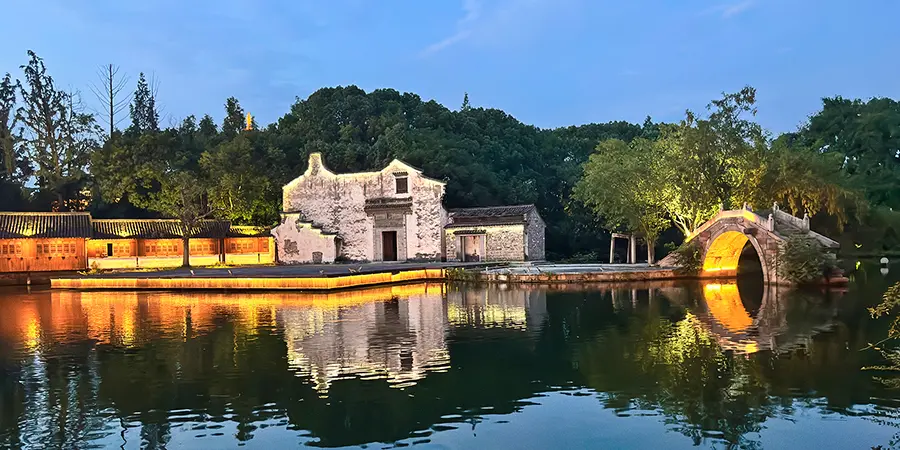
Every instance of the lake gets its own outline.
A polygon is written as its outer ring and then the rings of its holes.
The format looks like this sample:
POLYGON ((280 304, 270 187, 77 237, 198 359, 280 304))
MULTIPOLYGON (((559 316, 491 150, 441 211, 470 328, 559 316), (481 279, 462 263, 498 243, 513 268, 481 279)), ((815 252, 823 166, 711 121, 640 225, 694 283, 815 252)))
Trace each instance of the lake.
POLYGON ((793 291, 763 287, 758 281, 542 287, 454 284, 408 285, 329 294, 267 293, 99 292, 0 290, 0 448, 288 448, 300 446, 335 448, 668 448, 870 448, 900 439, 900 393, 877 380, 891 374, 862 369, 882 362, 879 352, 860 349, 885 337, 891 320, 871 320, 866 311, 900 275, 898 265, 884 276, 877 265, 862 264, 847 288, 839 291, 793 291))

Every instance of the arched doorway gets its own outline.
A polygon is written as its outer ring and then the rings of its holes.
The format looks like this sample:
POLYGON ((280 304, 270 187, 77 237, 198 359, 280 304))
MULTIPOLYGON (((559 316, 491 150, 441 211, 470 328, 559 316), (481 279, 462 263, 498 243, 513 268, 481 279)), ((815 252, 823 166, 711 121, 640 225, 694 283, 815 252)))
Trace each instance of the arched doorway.
POLYGON ((758 244, 753 237, 739 231, 727 230, 719 234, 711 240, 704 255, 702 270, 703 276, 710 277, 735 278, 742 274, 761 276, 764 282, 768 281, 767 266, 765 260, 760 256, 762 253, 758 244))

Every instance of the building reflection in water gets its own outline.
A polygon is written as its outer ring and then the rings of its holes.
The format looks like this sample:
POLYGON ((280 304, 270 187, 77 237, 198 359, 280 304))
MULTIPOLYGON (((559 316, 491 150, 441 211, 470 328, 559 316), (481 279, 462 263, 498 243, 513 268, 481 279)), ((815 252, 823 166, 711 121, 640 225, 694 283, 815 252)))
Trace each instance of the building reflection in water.
MULTIPOLYGON (((539 332, 547 316, 547 288, 492 286, 481 287, 434 284, 418 284, 325 294, 278 293, 230 295, 226 294, 51 291, 48 301, 4 301, 4 318, 0 323, 0 338, 34 351, 49 352, 56 346, 79 340, 126 348, 138 347, 155 339, 188 338, 216 327, 223 319, 235 323, 237 334, 251 335, 265 329, 278 330, 286 341, 289 363, 300 375, 309 376, 318 391, 324 394, 335 380, 351 376, 386 378, 393 387, 405 387, 431 372, 445 371, 451 366, 447 335, 456 327, 494 328, 539 332)), ((660 289, 609 289, 614 310, 638 306, 641 297, 651 304, 665 299, 688 309, 723 348, 749 353, 761 350, 787 349, 805 345, 814 334, 832 327, 835 303, 793 315, 788 324, 789 295, 798 296, 782 288, 745 289, 736 283, 701 285, 699 294, 680 287, 664 287, 660 289)))
POLYGON ((299 374, 309 376, 318 392, 324 396, 334 381, 345 377, 384 378, 394 387, 405 387, 424 377, 427 371, 442 371, 448 369, 450 360, 445 337, 446 311, 443 301, 443 285, 433 284, 408 286, 362 291, 367 300, 359 302, 333 302, 310 308, 291 308, 281 310, 278 320, 283 327, 289 361, 299 374))
POLYGON ((479 288, 468 286, 450 286, 447 295, 447 315, 449 323, 454 326, 466 326, 479 328, 498 327, 523 330, 539 330, 546 315, 546 290, 521 286, 511 290, 507 285, 487 285, 479 288))
MULTIPOLYGON (((807 298, 795 291, 733 284, 678 285, 657 283, 643 286, 491 286, 424 284, 357 290, 333 294, 263 293, 84 292, 56 291, 0 297, 0 362, 8 380, 21 379, 20 385, 0 386, 0 423, 0 447, 5 429, 23 436, 57 428, 76 433, 84 425, 61 423, 91 416, 103 423, 92 427, 114 437, 121 422, 140 422, 142 440, 169 440, 170 410, 197 413, 200 423, 212 417, 239 417, 240 424, 289 416, 291 421, 331 442, 350 443, 399 438, 423 426, 417 418, 430 413, 436 422, 462 405, 519 408, 518 402, 555 386, 580 385, 602 392, 619 393, 606 399, 612 407, 623 408, 634 398, 681 413, 693 392, 704 402, 716 403, 717 386, 704 377, 726 362, 732 365, 722 392, 733 390, 744 374, 754 374, 755 386, 780 383, 779 375, 799 373, 803 361, 779 361, 792 369, 770 375, 745 363, 732 363, 724 350, 747 354, 763 350, 781 351, 811 345, 813 335, 834 325, 838 301, 830 296, 807 298), (365 404, 378 404, 391 436, 381 436, 364 426, 373 421, 362 407, 338 413, 329 405, 362 402, 357 394, 373 386, 340 380, 377 380, 410 393, 383 388, 365 404), (348 417, 355 414, 359 433, 343 442, 348 417), (411 420, 406 426, 395 425, 402 417, 411 420), (308 417, 334 414, 319 422, 308 417), (47 393, 74 393, 72 399, 47 393), (153 426, 165 432, 153 436, 153 426), (134 395, 138 385, 145 395, 134 395)), ((705 416, 684 418, 677 419, 691 425, 707 423, 705 416)), ((44 440, 50 444, 74 443, 52 436, 44 440)), ((697 410, 716 410, 707 404, 697 410)))

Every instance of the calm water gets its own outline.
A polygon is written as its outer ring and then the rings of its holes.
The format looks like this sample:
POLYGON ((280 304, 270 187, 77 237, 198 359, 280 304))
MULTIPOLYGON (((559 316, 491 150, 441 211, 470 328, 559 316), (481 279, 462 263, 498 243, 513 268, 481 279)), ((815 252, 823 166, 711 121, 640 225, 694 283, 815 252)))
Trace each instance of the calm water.
POLYGON ((859 369, 879 362, 877 353, 859 349, 885 335, 889 322, 869 320, 864 307, 874 304, 900 269, 882 277, 877 266, 863 266, 846 292, 792 292, 764 289, 756 283, 691 285, 657 284, 620 288, 532 289, 430 284, 358 291, 334 295, 57 292, 0 291, 0 448, 288 448, 303 445, 323 447, 516 448, 861 448, 890 444, 900 433, 900 395, 872 378, 886 374, 859 369))

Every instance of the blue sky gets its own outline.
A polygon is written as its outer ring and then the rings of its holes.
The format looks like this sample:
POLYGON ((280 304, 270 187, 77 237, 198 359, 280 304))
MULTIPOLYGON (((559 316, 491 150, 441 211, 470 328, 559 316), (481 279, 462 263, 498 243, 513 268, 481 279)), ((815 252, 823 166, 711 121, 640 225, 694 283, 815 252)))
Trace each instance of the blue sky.
POLYGON ((0 48, 0 71, 18 73, 30 48, 43 57, 59 85, 79 89, 87 101, 93 101, 88 87, 100 65, 114 62, 135 80, 139 71, 151 73, 160 81, 159 99, 170 121, 208 112, 221 119, 225 97, 236 96, 260 123, 269 123, 286 112, 297 96, 304 98, 320 87, 355 84, 368 91, 383 87, 412 92, 457 109, 468 90, 472 105, 501 108, 526 123, 547 127, 615 120, 641 121, 647 114, 658 120, 678 120, 686 108, 699 109, 723 91, 735 91, 749 83, 758 89, 759 122, 774 132, 790 131, 819 108, 822 96, 900 98, 900 50, 896 27, 900 4, 897 0, 629 0, 216 0, 150 0, 43 0, 37 4, 17 1, 3 7, 12 23, 4 23, 7 38, 0 48), (39 21, 24 18, 34 14, 39 4, 39 21))

